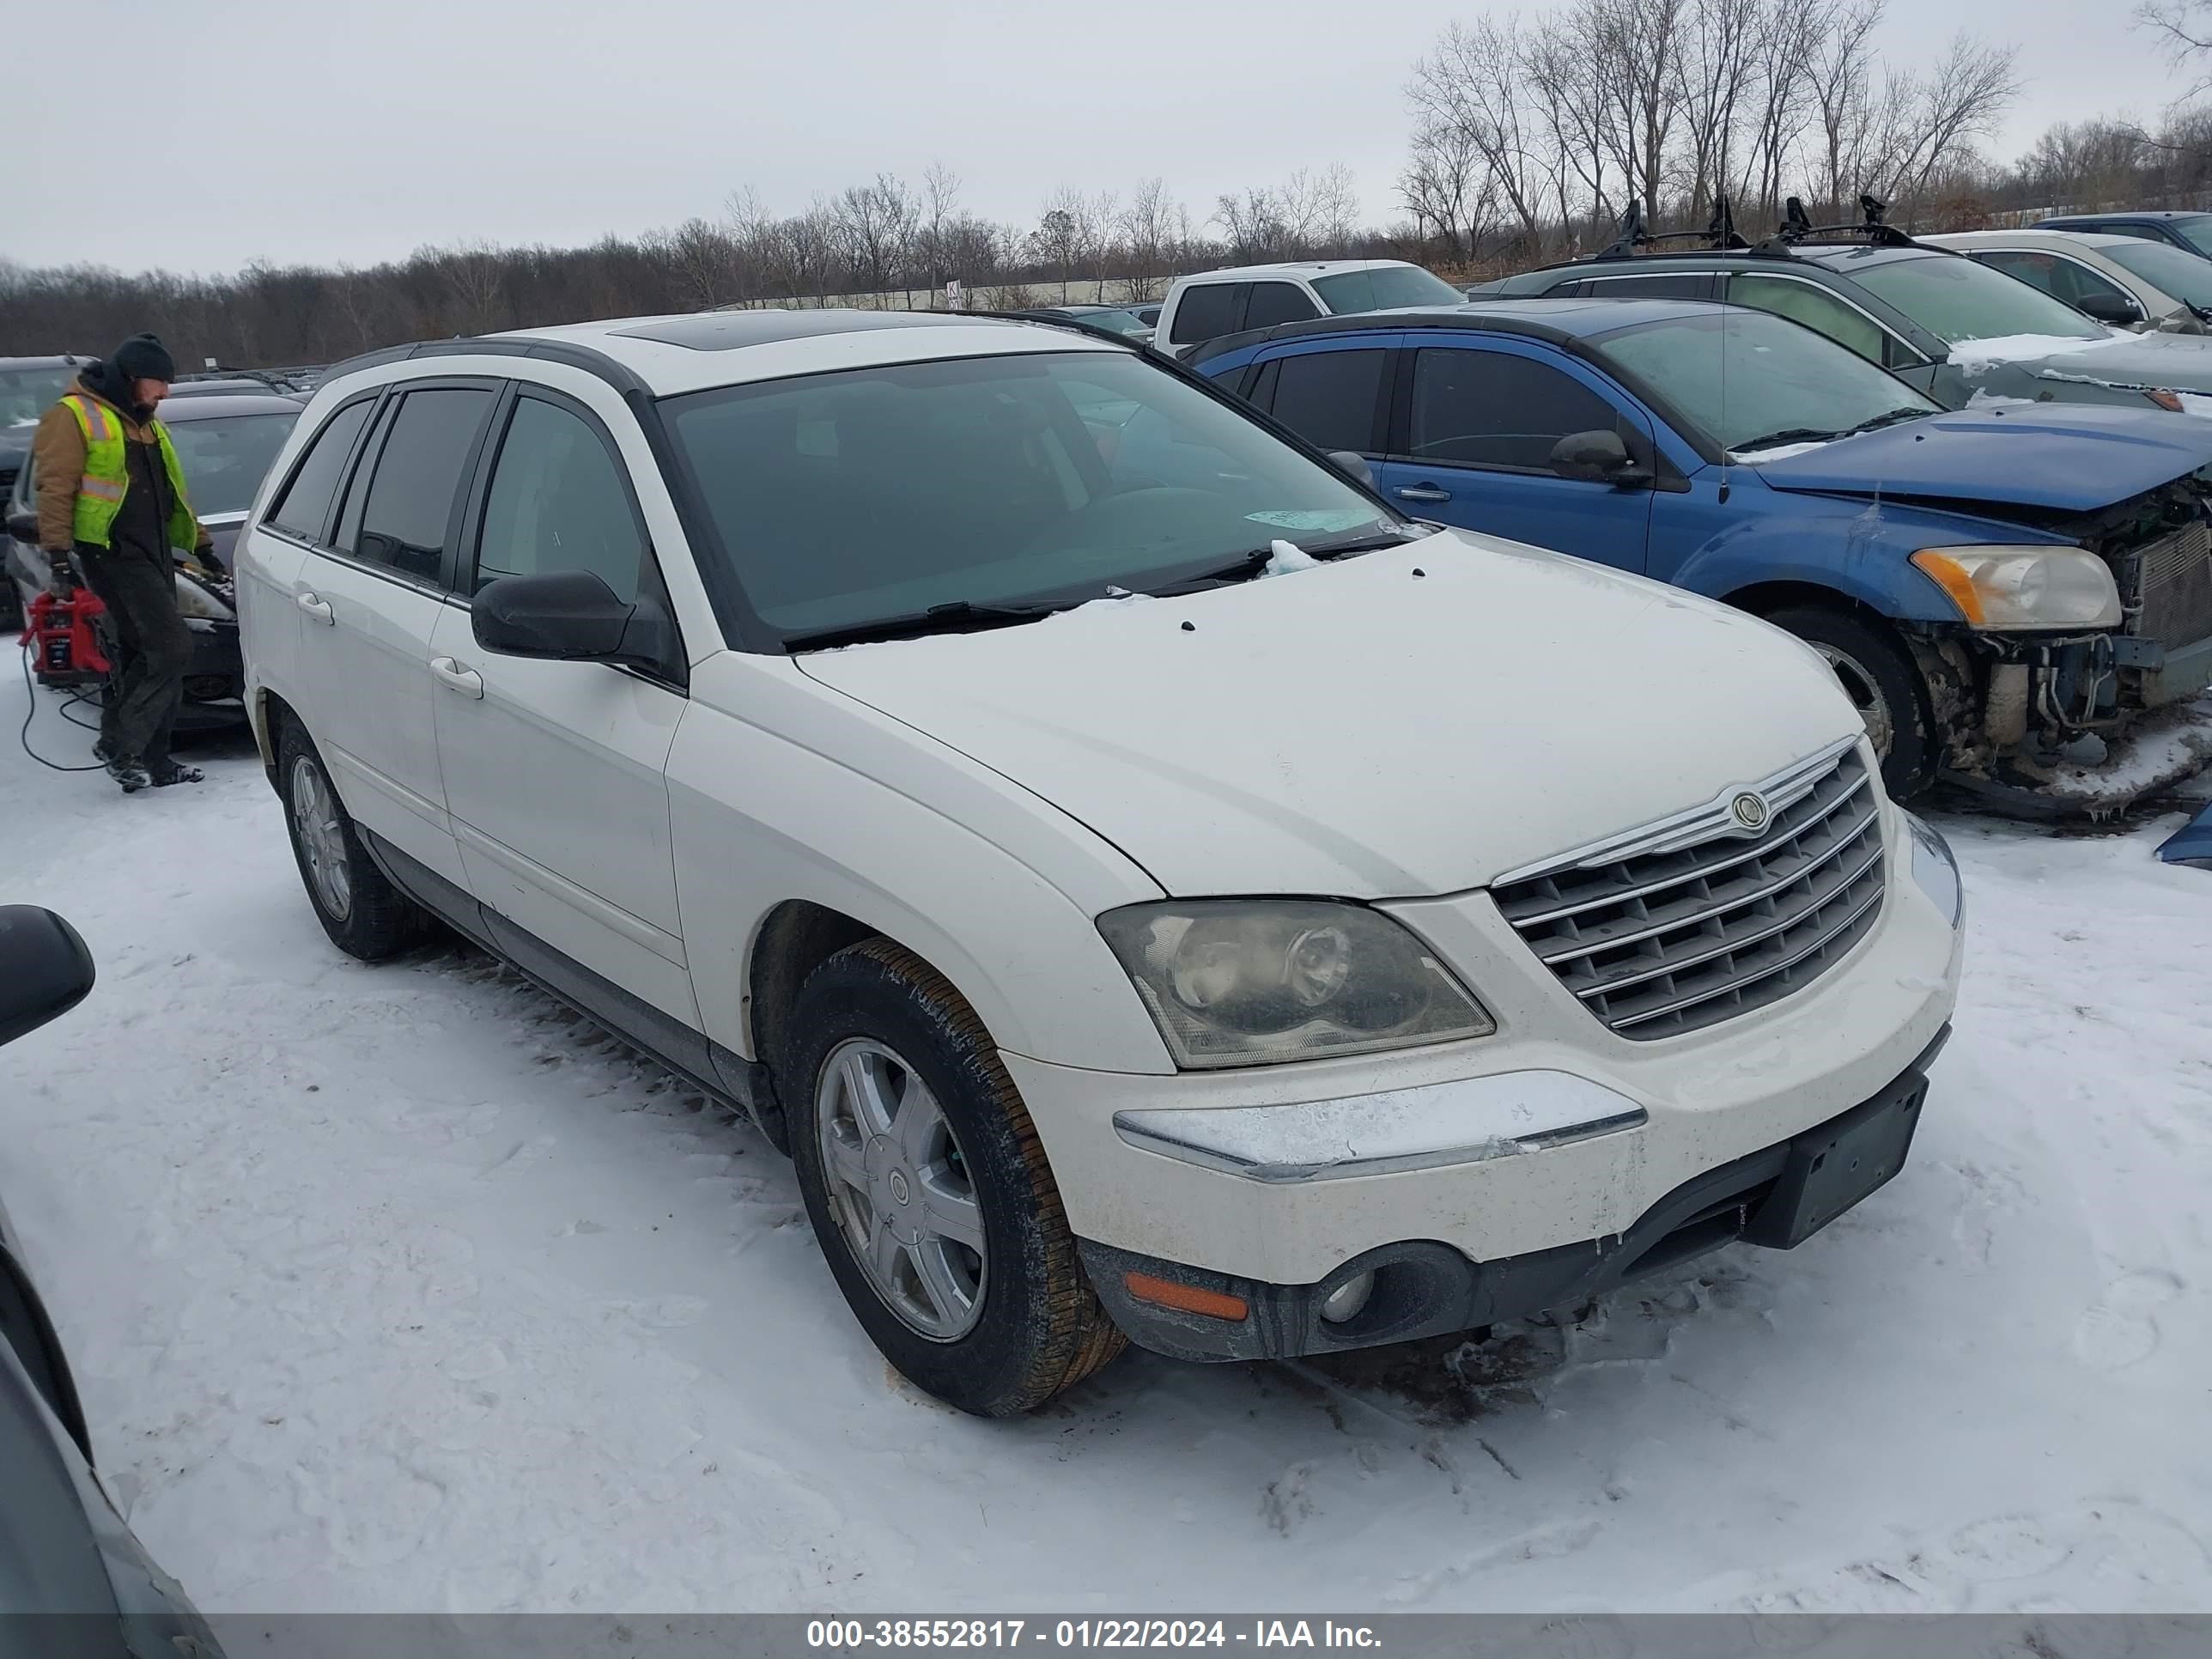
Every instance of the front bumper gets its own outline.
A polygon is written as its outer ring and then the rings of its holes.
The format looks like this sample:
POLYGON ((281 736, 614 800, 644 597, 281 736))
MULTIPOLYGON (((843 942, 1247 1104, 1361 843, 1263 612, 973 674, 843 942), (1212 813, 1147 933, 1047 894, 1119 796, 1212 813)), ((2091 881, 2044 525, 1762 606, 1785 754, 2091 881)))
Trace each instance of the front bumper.
POLYGON ((1095 1253, 1099 1247, 1262 1285, 1319 1287, 1373 1252, 1421 1243, 1471 1263, 1493 1263, 1628 1234, 1670 1194, 1707 1173, 1775 1147, 1872 1099, 1917 1064, 1950 1018, 1962 951, 1954 917, 1915 882, 1905 817, 1885 805, 1888 894, 1876 923, 1844 958, 1799 993, 1746 1015, 1678 1036, 1639 1042, 1608 1031, 1529 952, 1486 893, 1384 905, 1466 974, 1498 1023, 1494 1037, 1399 1053, 1207 1073, 1143 1075, 1094 1071, 1005 1054, 1054 1168, 1072 1231, 1095 1253), (1273 1117, 1280 1126, 1270 1135, 1249 1127, 1273 1117))
POLYGON ((181 732, 225 728, 245 721, 244 673, 239 629, 235 622, 188 620, 192 635, 192 654, 186 671, 183 697, 175 727, 181 732))
POLYGON ((1466 1331, 1579 1304, 1740 1240, 1780 1249, 1794 1247, 1886 1183, 1902 1168, 1927 1091, 1926 1072, 1948 1035, 1947 1027, 1915 1061, 1871 1099, 1814 1128, 1691 1178, 1662 1197, 1623 1232, 1480 1263, 1435 1240, 1410 1240, 1362 1253, 1315 1285, 1278 1285, 1214 1273, 1082 1240, 1087 1275, 1115 1321, 1139 1345, 1181 1360, 1214 1361, 1297 1357, 1466 1331), (1210 1292, 1216 1308, 1243 1304, 1242 1320, 1133 1295, 1146 1280, 1210 1292), (1347 1290, 1361 1292, 1356 1312, 1334 1320, 1325 1310, 1332 1295, 1347 1290))

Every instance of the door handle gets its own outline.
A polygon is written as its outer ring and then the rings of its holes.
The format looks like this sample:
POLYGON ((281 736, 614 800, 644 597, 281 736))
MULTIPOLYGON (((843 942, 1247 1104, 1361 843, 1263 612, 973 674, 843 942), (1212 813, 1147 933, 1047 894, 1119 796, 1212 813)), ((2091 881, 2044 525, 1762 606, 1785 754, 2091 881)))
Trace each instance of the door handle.
POLYGON ((334 625, 335 618, 331 606, 312 592, 301 592, 295 596, 295 602, 300 609, 316 620, 325 624, 334 625))
POLYGON ((484 696, 483 684, 480 674, 466 668, 450 657, 438 657, 429 659, 428 665, 434 676, 447 688, 471 697, 480 699, 484 696))
POLYGON ((1449 492, 1431 485, 1403 486, 1395 489, 1395 494, 1403 500, 1423 502, 1443 502, 1452 499, 1449 492))

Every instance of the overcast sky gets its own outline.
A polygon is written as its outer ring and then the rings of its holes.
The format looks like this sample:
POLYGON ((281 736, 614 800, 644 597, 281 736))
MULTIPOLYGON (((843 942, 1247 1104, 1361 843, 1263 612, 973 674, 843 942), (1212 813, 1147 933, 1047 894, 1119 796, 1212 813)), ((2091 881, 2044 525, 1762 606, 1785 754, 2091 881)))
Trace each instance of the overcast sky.
MULTIPOLYGON (((887 167, 915 179, 933 161, 958 172, 969 211, 1027 225, 1058 184, 1120 190, 1158 173, 1202 221, 1219 191, 1341 161, 1354 170, 1369 220, 1387 220, 1407 130, 1401 91, 1410 64, 1447 21, 1481 15, 1470 0, 1411 0, 1363 8, 1336 0, 1166 0, 1161 4, 1026 5, 1006 0, 383 0, 341 7, 282 0, 75 0, 27 7, 11 19, 5 56, 15 64, 13 131, 29 138, 31 181, 0 217, 0 253, 21 262, 224 271, 250 261, 371 263, 458 240, 570 244, 717 214, 732 189, 750 182, 780 211, 887 167)), ((2131 0, 1893 0, 1881 44, 1895 60, 1929 57, 1962 27, 2020 46, 2027 88, 1999 142, 2011 155, 2052 120, 2125 110, 2154 118, 2175 88, 2145 38, 2125 27, 2131 0)))

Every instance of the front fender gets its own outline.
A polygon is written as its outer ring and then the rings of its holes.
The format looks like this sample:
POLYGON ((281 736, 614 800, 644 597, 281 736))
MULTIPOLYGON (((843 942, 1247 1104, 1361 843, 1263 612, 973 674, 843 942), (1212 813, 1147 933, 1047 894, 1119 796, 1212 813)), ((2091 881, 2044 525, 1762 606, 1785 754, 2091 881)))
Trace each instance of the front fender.
POLYGON ((691 975, 707 1035, 747 1058, 757 1058, 749 1009, 752 953, 768 915, 786 901, 805 901, 844 915, 913 950, 943 974, 973 1006, 1000 1048, 1042 1060, 1097 1070, 1165 1073, 1175 1069, 1156 1026, 1092 919, 1108 908, 1164 896, 1162 889, 1109 843, 1024 789, 891 719, 807 678, 787 659, 725 653, 694 667, 692 701, 672 750, 667 775, 679 905, 691 975))

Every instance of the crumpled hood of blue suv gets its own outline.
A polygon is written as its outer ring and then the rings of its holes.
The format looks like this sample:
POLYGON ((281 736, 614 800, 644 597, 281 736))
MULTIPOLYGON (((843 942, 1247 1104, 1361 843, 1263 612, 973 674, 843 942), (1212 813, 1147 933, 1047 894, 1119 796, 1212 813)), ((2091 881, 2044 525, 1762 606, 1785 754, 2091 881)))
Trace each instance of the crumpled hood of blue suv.
POLYGON ((2160 411, 2054 404, 1965 410, 1877 429, 1755 465, 1759 477, 1772 488, 1785 490, 2003 505, 2067 512, 2090 512, 2128 500, 2212 465, 2212 420, 2160 411))

